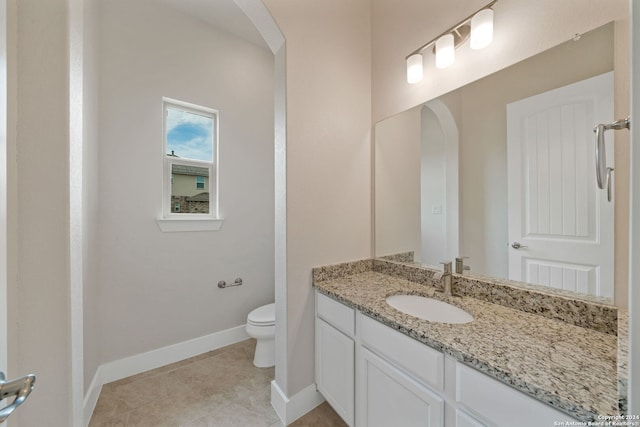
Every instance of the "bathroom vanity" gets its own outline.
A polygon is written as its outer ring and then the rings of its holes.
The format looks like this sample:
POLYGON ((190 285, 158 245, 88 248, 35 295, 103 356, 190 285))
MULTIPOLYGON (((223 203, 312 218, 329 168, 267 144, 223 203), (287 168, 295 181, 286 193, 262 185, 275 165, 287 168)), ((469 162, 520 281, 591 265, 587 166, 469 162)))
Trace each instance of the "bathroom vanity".
POLYGON ((454 277, 454 292, 465 296, 445 297, 429 284, 434 271, 420 267, 413 268, 385 260, 368 260, 313 271, 316 290, 316 380, 319 391, 348 425, 365 426, 553 426, 569 422, 597 420, 599 416, 617 415, 624 406, 625 352, 618 345, 618 314, 615 308, 597 304, 588 304, 553 295, 523 304, 530 311, 509 307, 505 298, 496 298, 499 303, 490 302, 492 293, 522 291, 518 289, 483 288, 487 295, 481 296, 483 285, 472 280, 470 285, 461 274, 454 277), (475 318, 471 323, 458 324, 429 322, 400 312, 386 303, 386 297, 399 294, 420 295, 445 301, 466 311, 475 318))

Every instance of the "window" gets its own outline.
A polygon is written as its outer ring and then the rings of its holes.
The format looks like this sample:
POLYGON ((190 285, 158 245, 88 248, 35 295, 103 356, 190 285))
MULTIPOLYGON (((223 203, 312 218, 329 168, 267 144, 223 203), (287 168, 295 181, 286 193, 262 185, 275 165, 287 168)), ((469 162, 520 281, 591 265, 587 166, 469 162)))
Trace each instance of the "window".
POLYGON ((205 187, 205 176, 196 176, 196 189, 204 189, 205 187))
MULTIPOLYGON (((164 154, 163 219, 189 219, 218 219, 217 194, 217 144, 218 112, 212 109, 165 98, 163 102, 164 119, 163 123, 164 145, 164 154)), ((164 229, 159 219, 160 227, 164 229)))

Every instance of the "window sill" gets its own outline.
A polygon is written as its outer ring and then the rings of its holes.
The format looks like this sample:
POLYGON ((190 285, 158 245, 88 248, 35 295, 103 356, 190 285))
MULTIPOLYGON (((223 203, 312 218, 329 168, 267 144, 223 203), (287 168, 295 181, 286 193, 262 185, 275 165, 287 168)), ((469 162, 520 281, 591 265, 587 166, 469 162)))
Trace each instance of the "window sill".
POLYGON ((156 221, 162 232, 181 232, 204 231, 217 231, 221 229, 224 219, 220 218, 157 218, 156 221))

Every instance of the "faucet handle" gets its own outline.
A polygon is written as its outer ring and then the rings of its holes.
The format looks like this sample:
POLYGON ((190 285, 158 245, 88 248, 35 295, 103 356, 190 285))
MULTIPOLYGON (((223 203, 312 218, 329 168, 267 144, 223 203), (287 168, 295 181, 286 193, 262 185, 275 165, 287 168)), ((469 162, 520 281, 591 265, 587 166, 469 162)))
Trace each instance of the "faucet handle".
POLYGON ((452 269, 452 262, 450 261, 444 261, 440 262, 444 267, 444 273, 451 273, 452 269))
POLYGON ((455 270, 457 274, 462 274, 464 270, 470 270, 470 267, 464 265, 464 260, 470 258, 466 256, 461 256, 463 257, 456 257, 455 259, 456 265, 455 270))

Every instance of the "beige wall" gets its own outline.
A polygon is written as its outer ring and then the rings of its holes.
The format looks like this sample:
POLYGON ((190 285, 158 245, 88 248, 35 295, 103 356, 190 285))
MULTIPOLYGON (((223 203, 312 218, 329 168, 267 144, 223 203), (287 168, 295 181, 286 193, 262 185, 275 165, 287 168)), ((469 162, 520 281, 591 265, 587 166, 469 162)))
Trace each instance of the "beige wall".
POLYGON ((416 260, 421 260, 421 194, 420 190, 421 166, 421 116, 422 108, 418 106, 376 124, 374 150, 375 166, 374 171, 375 193, 374 207, 375 217, 375 256, 382 256, 412 251, 416 260))
MULTIPOLYGON (((19 366, 18 353, 18 334, 17 327, 18 313, 17 306, 19 302, 18 285, 18 256, 17 252, 18 235, 17 176, 17 134, 16 130, 17 116, 17 0, 7 0, 6 5, 6 84, 7 96, 6 113, 6 157, 0 161, 4 163, 0 168, 6 168, 6 181, 0 181, 0 185, 6 185, 6 199, 2 200, 6 213, 6 317, 3 321, 6 328, 6 339, 7 347, 3 353, 3 368, 7 369, 6 374, 10 377, 16 374, 19 366)), ((3 146, 1 155, 5 154, 3 146)))
MULTIPOLYGON (((615 132, 615 151, 614 156, 615 166, 615 190, 616 198, 614 211, 615 255, 615 304, 621 307, 628 307, 629 295, 629 259, 630 219, 631 176, 630 132, 615 132)), ((630 56, 631 49, 630 42, 631 25, 630 14, 625 18, 616 21, 614 29, 614 69, 616 73, 614 83, 614 117, 618 119, 628 117, 631 113, 630 91, 631 93, 630 56)))
POLYGON ((98 272, 97 239, 99 227, 99 198, 98 175, 99 170, 98 147, 99 136, 98 131, 98 44, 97 35, 98 27, 97 4, 99 0, 83 0, 84 67, 83 126, 84 133, 83 148, 83 214, 82 219, 84 223, 83 250, 83 291, 82 295, 84 340, 83 345, 84 379, 83 396, 88 390, 94 375, 101 361, 98 354, 100 342, 99 325, 100 298, 98 280, 98 272))
MULTIPOLYGON (((640 150, 635 147, 640 147, 640 127, 633 125, 630 131, 630 139, 632 148, 630 152, 631 162, 631 186, 633 190, 631 201, 631 216, 630 239, 631 254, 630 259, 630 281, 632 285, 629 290, 629 380, 628 394, 629 402, 629 414, 635 414, 640 413, 640 383, 637 379, 640 373, 640 309, 640 290, 637 285, 640 281, 640 194, 638 190, 640 186, 640 150)), ((635 120, 640 110, 640 73, 636 72, 640 69, 640 8, 637 1, 633 1, 631 9, 632 15, 630 29, 632 44, 632 53, 630 61, 635 72, 631 74, 630 94, 633 119, 635 120)))
POLYGON ((286 39, 287 167, 287 261, 287 370, 285 384, 278 384, 289 397, 314 382, 314 336, 313 319, 314 311, 311 267, 371 257, 371 225, 370 58, 370 6, 368 0, 345 1, 341 0, 311 1, 266 0, 265 3, 286 39))
POLYGON ((15 204, 13 223, 17 226, 16 235, 16 294, 9 294, 10 310, 15 310, 16 336, 10 342, 17 350, 10 375, 14 377, 33 372, 37 373, 37 390, 29 397, 29 401, 13 416, 11 422, 23 426, 72 426, 71 315, 69 238, 70 234, 69 191, 69 60, 67 30, 69 4, 67 0, 53 0, 45 2, 38 0, 20 0, 17 10, 17 74, 17 97, 16 148, 15 157, 9 161, 15 163, 15 193, 8 203, 15 204))

